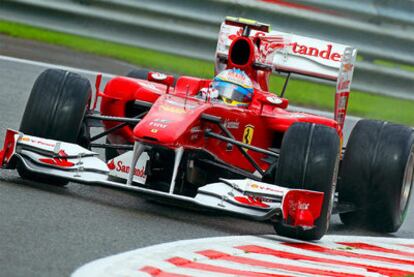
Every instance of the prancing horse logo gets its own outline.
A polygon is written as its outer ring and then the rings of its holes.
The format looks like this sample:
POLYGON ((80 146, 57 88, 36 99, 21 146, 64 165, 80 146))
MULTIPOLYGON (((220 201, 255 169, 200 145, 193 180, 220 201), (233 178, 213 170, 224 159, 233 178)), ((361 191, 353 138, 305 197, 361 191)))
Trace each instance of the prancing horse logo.
MULTIPOLYGON (((253 138, 254 132, 254 126, 249 124, 250 125, 246 125, 243 133, 242 142, 246 144, 251 144, 253 138)), ((245 149, 246 151, 248 150, 246 149, 245 149)))

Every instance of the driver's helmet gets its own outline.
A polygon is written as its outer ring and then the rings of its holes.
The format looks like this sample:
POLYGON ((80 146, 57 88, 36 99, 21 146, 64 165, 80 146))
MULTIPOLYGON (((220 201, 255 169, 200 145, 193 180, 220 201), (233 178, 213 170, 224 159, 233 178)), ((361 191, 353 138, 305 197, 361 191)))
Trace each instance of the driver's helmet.
POLYGON ((216 76, 211 84, 212 88, 218 91, 218 98, 228 105, 246 107, 250 104, 254 91, 253 87, 252 82, 245 72, 239 69, 229 69, 223 71, 216 76))

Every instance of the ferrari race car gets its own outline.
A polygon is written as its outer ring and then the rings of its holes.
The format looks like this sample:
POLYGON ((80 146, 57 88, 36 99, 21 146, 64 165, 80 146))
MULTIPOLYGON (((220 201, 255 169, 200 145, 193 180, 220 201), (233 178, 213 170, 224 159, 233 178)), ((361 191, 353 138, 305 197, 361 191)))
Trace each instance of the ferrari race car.
POLYGON ((231 105, 219 97, 213 95, 212 80, 184 76, 176 77, 156 72, 148 72, 145 76, 115 77, 108 82, 104 90, 100 91, 101 75, 97 75, 94 94, 88 80, 75 73, 53 69, 45 70, 35 82, 22 119, 19 131, 7 130, 3 148, 0 154, 0 165, 5 169, 16 169, 22 178, 63 186, 70 181, 91 185, 99 185, 132 191, 141 196, 163 202, 216 210, 257 220, 270 220, 278 234, 306 240, 319 240, 327 231, 331 214, 337 212, 345 225, 366 227, 381 232, 394 232, 402 225, 406 213, 414 178, 414 133, 411 128, 386 122, 367 120, 360 120, 353 130, 346 148, 342 148, 343 130, 357 50, 345 45, 277 31, 270 31, 269 25, 239 18, 226 18, 220 30, 215 59, 216 74, 233 69, 244 73, 251 81, 250 103, 243 105, 231 105), (287 111, 288 101, 284 96, 291 73, 336 82, 334 119, 304 113, 287 111), (286 77, 283 87, 277 95, 269 92, 269 76, 273 72, 286 77), (105 160, 100 159, 92 148, 105 148, 105 160), (94 127, 104 127, 104 131, 92 136, 89 130, 94 127), (105 137, 105 142, 96 142, 105 137))

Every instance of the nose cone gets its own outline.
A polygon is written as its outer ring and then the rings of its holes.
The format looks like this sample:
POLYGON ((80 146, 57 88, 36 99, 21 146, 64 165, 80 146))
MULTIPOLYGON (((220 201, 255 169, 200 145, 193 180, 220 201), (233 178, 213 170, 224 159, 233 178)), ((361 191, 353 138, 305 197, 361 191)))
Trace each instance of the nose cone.
POLYGON ((171 146, 179 145, 188 137, 191 130, 199 121, 200 115, 209 105, 199 100, 190 98, 186 99, 181 97, 170 95, 166 95, 161 97, 156 101, 147 115, 136 126, 133 132, 136 139, 144 140, 156 144, 171 146))

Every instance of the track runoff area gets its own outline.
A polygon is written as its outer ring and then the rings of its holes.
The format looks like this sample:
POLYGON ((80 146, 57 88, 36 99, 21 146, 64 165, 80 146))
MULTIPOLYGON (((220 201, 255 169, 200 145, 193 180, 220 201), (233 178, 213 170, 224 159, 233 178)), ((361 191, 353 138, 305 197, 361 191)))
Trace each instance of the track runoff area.
POLYGON ((295 240, 270 235, 261 237, 248 236, 211 238, 173 242, 144 248, 112 256, 88 263, 74 272, 72 277, 101 276, 145 276, 174 277, 197 276, 270 276, 274 277, 285 276, 335 276, 339 277, 380 276, 407 276, 414 275, 414 240, 389 238, 334 236, 326 236, 320 241, 313 243, 295 240))

